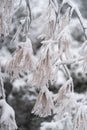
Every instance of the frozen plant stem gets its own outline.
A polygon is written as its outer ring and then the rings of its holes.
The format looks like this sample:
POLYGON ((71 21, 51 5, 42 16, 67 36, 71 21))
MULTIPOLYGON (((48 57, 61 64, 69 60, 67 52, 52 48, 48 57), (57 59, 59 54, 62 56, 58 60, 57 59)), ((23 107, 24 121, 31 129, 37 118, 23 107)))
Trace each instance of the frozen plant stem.
POLYGON ((67 65, 76 64, 79 62, 83 61, 84 60, 83 56, 82 58, 78 58, 70 60, 66 61, 68 60, 59 61, 61 62, 56 63, 57 61, 56 59, 56 61, 53 65, 55 64, 57 66, 59 66, 63 64, 67 65))
MULTIPOLYGON (((62 64, 64 68, 69 79, 71 78, 71 75, 69 70, 66 64, 62 64)), ((60 57, 60 58, 62 62, 62 57, 60 57)))

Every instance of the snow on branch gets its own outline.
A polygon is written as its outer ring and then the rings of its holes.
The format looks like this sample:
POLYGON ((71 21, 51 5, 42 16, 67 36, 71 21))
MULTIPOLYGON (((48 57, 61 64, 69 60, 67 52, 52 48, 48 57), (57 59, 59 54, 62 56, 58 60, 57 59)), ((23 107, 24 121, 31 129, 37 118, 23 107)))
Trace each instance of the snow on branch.
POLYGON ((70 0, 63 0, 61 7, 65 4, 68 4, 72 9, 72 15, 74 11, 75 11, 79 20, 82 27, 84 34, 86 40, 87 38, 86 32, 87 26, 87 24, 85 27, 84 23, 84 19, 81 14, 78 8, 75 4, 75 3, 70 0))
POLYGON ((5 77, 2 77, 2 74, 0 69, 0 111, 1 109, 0 113, 1 111, 0 116, 0 129, 3 130, 17 130, 17 125, 15 119, 15 113, 13 109, 6 101, 5 96, 4 83, 4 79, 3 78, 5 77))
POLYGON ((0 99, 0 106, 2 111, 0 119, 0 129, 3 130, 17 130, 17 125, 15 119, 15 113, 13 109, 5 100, 6 99, 0 99))

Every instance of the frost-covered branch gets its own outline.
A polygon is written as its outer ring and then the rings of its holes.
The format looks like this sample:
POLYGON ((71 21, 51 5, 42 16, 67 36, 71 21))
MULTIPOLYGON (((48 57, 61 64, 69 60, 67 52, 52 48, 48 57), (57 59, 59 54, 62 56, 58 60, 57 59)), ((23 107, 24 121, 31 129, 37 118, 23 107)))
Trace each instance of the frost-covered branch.
POLYGON ((85 38, 87 39, 86 31, 87 27, 84 26, 84 20, 78 8, 75 4, 73 4, 75 3, 70 0, 63 0, 61 7, 65 4, 68 4, 72 9, 72 15, 74 11, 75 11, 79 20, 83 30, 85 38))
POLYGON ((17 125, 15 119, 15 113, 12 107, 7 103, 5 99, 0 99, 0 107, 2 111, 0 119, 0 128, 6 130, 10 130, 8 129, 13 130, 17 130, 17 125))

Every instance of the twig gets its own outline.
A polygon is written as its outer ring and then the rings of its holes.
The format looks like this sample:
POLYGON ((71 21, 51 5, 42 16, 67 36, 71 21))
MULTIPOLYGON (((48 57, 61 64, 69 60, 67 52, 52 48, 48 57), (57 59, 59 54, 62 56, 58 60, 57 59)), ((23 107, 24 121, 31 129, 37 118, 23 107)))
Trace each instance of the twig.
POLYGON ((17 37, 20 32, 22 28, 22 24, 20 24, 15 34, 10 42, 10 45, 13 44, 13 43, 17 37))
MULTIPOLYGON (((61 61, 61 62, 57 64, 55 62, 56 66, 59 66, 63 64, 68 65, 75 64, 85 59, 83 58, 76 58, 78 59, 74 59, 67 61, 61 61)), ((57 63, 58 58, 56 61, 57 63)))
POLYGON ((30 24, 32 19, 31 16, 31 11, 30 4, 30 0, 25 0, 26 2, 26 4, 28 9, 28 13, 30 20, 30 24))
POLYGON ((56 0, 49 0, 50 5, 51 4, 54 9, 56 14, 58 15, 58 4, 56 0))
MULTIPOLYGON (((62 64, 66 72, 66 75, 67 73, 69 80, 71 77, 71 75, 69 70, 66 64, 62 64)), ((62 62, 62 55, 60 58, 62 62)))

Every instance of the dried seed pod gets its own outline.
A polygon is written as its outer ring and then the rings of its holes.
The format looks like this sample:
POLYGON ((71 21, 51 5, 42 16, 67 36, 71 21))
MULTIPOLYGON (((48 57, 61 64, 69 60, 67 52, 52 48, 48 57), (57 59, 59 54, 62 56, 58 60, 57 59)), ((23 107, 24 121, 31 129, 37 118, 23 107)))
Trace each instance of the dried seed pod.
POLYGON ((34 73, 33 72, 33 76, 32 83, 36 85, 37 86, 42 87, 40 86, 48 85, 49 80, 51 83, 52 77, 52 67, 51 69, 52 66, 50 57, 50 53, 49 49, 47 49, 42 58, 41 58, 39 63, 34 73))
POLYGON ((19 47, 15 53, 12 58, 7 64, 6 68, 6 72, 10 75, 12 79, 18 78, 19 77, 19 73, 24 72, 28 70, 28 71, 32 71, 35 64, 34 61, 34 59, 32 47, 30 40, 28 39, 25 43, 21 43, 19 47))
POLYGON ((58 92, 56 99, 56 103, 59 104, 63 99, 67 98, 67 94, 73 92, 74 88, 73 87, 73 82, 71 77, 60 89, 58 92))
POLYGON ((58 52, 61 57, 64 53, 66 59, 71 59, 72 57, 71 53, 70 52, 70 48, 71 38, 70 33, 68 28, 66 27, 59 35, 57 39, 58 43, 58 51, 60 52, 58 52))
POLYGON ((44 23, 45 26, 44 27, 40 36, 39 37, 39 38, 47 40, 53 37, 56 25, 56 15, 55 11, 52 6, 51 4, 50 4, 47 9, 48 10, 44 12, 46 13, 42 15, 44 16, 40 18, 43 18, 43 21, 45 17, 46 19, 45 18, 46 21, 44 23))
POLYGON ((45 86, 43 87, 42 87, 37 98, 37 100, 33 109, 32 112, 33 113, 36 115, 39 115, 41 117, 45 117, 51 115, 53 111, 54 107, 52 99, 51 94, 46 86, 45 86))

